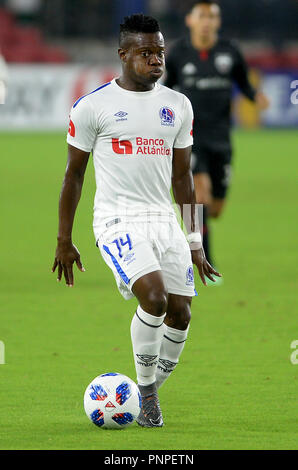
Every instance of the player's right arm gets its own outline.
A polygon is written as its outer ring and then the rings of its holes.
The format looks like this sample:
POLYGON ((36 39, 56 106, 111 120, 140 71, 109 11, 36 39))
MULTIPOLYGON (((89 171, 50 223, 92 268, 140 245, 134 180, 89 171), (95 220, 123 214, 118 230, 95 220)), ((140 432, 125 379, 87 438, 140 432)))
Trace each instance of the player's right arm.
POLYGON ((93 147, 97 134, 97 119, 93 108, 89 102, 87 96, 75 103, 71 111, 69 129, 67 138, 68 146, 68 160, 59 202, 59 223, 56 253, 52 271, 58 270, 58 281, 60 281, 63 275, 68 286, 73 286, 74 282, 73 271, 73 264, 76 263, 80 271, 85 271, 80 260, 80 253, 72 241, 72 231, 75 214, 80 198, 86 169, 90 153, 93 147))
POLYGON ((57 240, 57 245, 54 263, 52 269, 53 273, 58 268, 58 275, 57 280, 60 282, 63 274, 67 285, 71 287, 74 283, 73 270, 73 264, 75 261, 80 271, 85 271, 80 260, 80 254, 76 247, 72 241, 72 231, 74 218, 78 203, 80 199, 85 173, 89 157, 89 152, 83 151, 68 144, 68 160, 59 201, 59 224, 57 240))

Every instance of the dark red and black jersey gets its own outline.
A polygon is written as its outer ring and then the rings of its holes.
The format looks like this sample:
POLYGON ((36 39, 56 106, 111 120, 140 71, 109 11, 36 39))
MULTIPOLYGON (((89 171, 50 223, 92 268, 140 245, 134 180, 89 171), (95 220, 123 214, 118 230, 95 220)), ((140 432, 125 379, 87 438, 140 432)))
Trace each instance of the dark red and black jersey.
POLYGON ((165 82, 166 86, 177 89, 189 98, 193 106, 195 120, 194 125, 194 138, 197 143, 215 140, 219 143, 229 141, 231 122, 231 106, 233 87, 235 83, 246 97, 253 101, 255 97, 255 91, 249 82, 247 65, 240 51, 231 41, 220 39, 213 48, 207 51, 194 49, 189 38, 182 38, 172 46, 166 60, 167 76, 165 82))

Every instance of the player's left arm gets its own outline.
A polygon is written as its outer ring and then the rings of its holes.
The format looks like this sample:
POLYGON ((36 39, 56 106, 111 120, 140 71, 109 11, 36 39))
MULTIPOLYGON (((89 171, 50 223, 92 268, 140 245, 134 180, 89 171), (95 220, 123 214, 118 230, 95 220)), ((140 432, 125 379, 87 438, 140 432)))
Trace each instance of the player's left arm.
POLYGON ((239 50, 235 48, 235 52, 236 62, 234 66, 233 77, 243 95, 256 104, 261 111, 266 110, 270 105, 270 101, 268 97, 260 90, 255 90, 251 84, 249 78, 248 66, 243 56, 239 50))
MULTIPOLYGON (((185 227, 190 237, 189 242, 193 237, 193 240, 200 239, 199 227, 196 226, 196 220, 195 213, 197 209, 195 191, 192 172, 190 164, 192 147, 190 146, 185 148, 174 148, 173 151, 172 178, 172 188, 174 197, 176 202, 179 207, 185 227)), ((205 275, 206 276, 215 283, 215 281, 212 275, 221 276, 207 261, 201 242, 195 241, 190 245, 193 264, 197 266, 200 277, 204 285, 206 285, 205 275)))

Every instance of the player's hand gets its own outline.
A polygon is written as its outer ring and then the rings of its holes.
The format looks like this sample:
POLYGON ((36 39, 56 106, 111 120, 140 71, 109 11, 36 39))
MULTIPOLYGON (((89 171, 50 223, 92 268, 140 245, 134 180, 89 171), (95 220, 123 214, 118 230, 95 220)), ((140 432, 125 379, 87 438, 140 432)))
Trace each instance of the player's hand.
POLYGON ((206 286, 207 286, 206 279, 205 281, 205 276, 207 276, 211 281, 216 282, 216 280, 211 276, 214 275, 218 277, 222 277, 222 275, 216 271, 214 269, 209 263, 206 258, 205 255, 203 248, 202 248, 198 250, 193 250, 191 251, 192 257, 192 262, 197 266, 202 283, 206 286))
POLYGON ((260 109, 258 110, 264 111, 268 109, 270 105, 270 101, 268 97, 263 93, 262 92, 258 92, 256 95, 255 101, 257 106, 260 109))
POLYGON ((78 250, 74 244, 70 241, 63 242, 59 241, 56 249, 55 260, 52 268, 52 272, 56 272, 55 271, 58 266, 58 274, 57 281, 61 281, 63 273, 65 279, 66 285, 72 288, 74 284, 73 267, 74 261, 81 272, 85 271, 80 259, 80 254, 78 250))

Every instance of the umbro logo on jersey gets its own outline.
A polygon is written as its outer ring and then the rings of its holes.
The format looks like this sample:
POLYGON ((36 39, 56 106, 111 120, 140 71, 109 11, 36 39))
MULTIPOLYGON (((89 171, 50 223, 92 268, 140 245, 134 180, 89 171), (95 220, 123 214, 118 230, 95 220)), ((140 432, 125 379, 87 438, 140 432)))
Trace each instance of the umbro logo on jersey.
POLYGON ((127 121, 127 117, 125 117, 129 114, 128 113, 123 111, 120 111, 116 113, 113 115, 119 119, 116 119, 116 122, 123 121, 127 121))
POLYGON ((122 118, 128 115, 128 113, 123 111, 120 111, 116 113, 115 112, 114 116, 122 118))
POLYGON ((157 364, 158 361, 155 359, 159 356, 155 355, 141 354, 136 354, 136 355, 139 360, 137 363, 146 367, 152 366, 156 364, 157 364))

